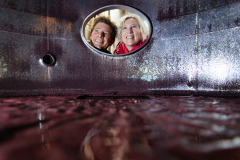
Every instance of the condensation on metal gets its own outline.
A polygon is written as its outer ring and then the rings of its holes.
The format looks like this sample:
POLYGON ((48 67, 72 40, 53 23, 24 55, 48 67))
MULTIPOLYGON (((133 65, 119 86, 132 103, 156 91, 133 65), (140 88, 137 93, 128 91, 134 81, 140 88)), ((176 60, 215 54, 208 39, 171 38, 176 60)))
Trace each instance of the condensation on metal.
POLYGON ((227 1, 193 0, 160 1, 156 0, 147 1, 141 0, 121 0, 113 1, 109 0, 103 1, 72 0, 68 1, 61 0, 56 2, 46 0, 42 1, 33 0, 33 1, 20 0, 16 2, 4 1, 0 2, 0 85, 0 94, 26 93, 30 95, 37 93, 46 94, 50 92, 59 93, 92 93, 115 92, 141 92, 158 90, 177 91, 202 91, 239 92, 240 87, 239 83, 240 77, 239 55, 240 47, 239 43, 240 37, 240 21, 239 12, 240 2, 236 0, 227 1), (146 14, 153 24, 152 37, 143 49, 135 54, 119 58, 115 58, 103 55, 97 54, 86 46, 80 36, 79 31, 86 17, 100 8, 117 4, 126 5, 139 10, 146 14), (57 59, 57 63, 49 72, 49 67, 42 65, 40 60, 47 51, 53 53, 57 59), (196 42, 196 26, 198 27, 197 44, 196 42), (199 17, 196 24, 196 13, 199 17))

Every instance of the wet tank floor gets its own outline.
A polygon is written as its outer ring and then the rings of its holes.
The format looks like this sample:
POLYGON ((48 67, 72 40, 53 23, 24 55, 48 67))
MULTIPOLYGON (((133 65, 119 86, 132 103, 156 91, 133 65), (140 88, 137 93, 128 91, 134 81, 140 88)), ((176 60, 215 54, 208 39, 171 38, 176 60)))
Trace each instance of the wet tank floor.
POLYGON ((78 99, 72 96, 39 96, 35 97, 0 98, 0 159, 3 160, 72 160, 194 160, 211 160, 215 159, 222 160, 240 160, 240 99, 233 98, 195 97, 153 97, 149 99, 143 98, 126 97, 114 98, 106 97, 97 98, 91 97, 78 99))

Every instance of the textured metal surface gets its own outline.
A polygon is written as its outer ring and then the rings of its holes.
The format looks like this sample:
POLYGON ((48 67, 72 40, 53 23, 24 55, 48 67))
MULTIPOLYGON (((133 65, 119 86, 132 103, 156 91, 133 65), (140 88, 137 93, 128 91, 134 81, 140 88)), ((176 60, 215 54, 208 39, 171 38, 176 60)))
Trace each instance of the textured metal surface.
POLYGON ((104 1, 94 0, 90 1, 80 0, 59 1, 49 0, 20 0, 16 1, 10 0, 0 0, 0 96, 53 94, 96 93, 138 92, 139 93, 153 91, 190 91, 196 93, 204 91, 215 92, 239 93, 240 69, 239 63, 240 59, 240 33, 239 0, 224 1, 220 0, 179 0, 171 1, 165 0, 161 1, 155 0, 148 1, 142 0, 108 0, 104 1), (153 26, 153 34, 149 42, 144 49, 135 54, 124 57, 110 57, 97 54, 86 46, 81 39, 80 30, 84 19, 92 12, 104 6, 115 4, 127 5, 142 11, 151 19, 153 26), (57 57, 55 66, 46 67, 41 61, 45 53, 51 53, 57 57))
POLYGON ((240 132, 239 117, 240 119, 239 99, 227 98, 179 97, 158 97, 150 99, 132 98, 121 98, 117 99, 109 98, 103 98, 77 99, 73 97, 39 96, 33 97, 9 98, 0 98, 0 160, 13 160, 17 159, 32 160, 50 160, 54 159, 65 160, 89 160, 83 156, 91 149, 95 159, 102 160, 170 160, 224 160, 228 159, 233 160, 240 160, 240 132))

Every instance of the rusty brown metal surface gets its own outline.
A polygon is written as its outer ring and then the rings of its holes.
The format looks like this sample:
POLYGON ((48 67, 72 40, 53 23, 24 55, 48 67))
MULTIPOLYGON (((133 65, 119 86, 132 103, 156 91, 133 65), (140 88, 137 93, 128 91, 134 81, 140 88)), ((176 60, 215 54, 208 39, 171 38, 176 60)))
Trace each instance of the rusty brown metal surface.
POLYGON ((139 93, 161 91, 176 93, 190 93, 199 95, 212 92, 216 95, 220 92, 226 95, 239 95, 239 77, 240 71, 239 60, 240 44, 239 29, 240 21, 239 12, 240 2, 236 0, 227 1, 217 0, 186 0, 164 1, 153 0, 149 1, 141 0, 124 0, 104 1, 94 0, 90 1, 80 0, 59 1, 49 0, 34 1, 22 0, 17 1, 9 0, 1 0, 0 5, 0 96, 55 94, 85 94, 121 92, 125 93, 134 92, 139 93), (127 5, 140 10, 149 17, 153 25, 153 34, 148 44, 140 52, 124 57, 113 57, 97 54, 88 48, 81 39, 80 30, 84 19, 94 11, 102 7, 115 4, 127 5), (44 66, 41 61, 46 53, 50 53, 56 56, 56 64, 52 66, 44 66))
POLYGON ((54 159, 65 160, 93 160, 93 158, 99 160, 136 160, 214 160, 212 159, 224 160, 228 159, 235 160, 239 160, 240 140, 240 131, 239 120, 240 116, 239 103, 239 98, 189 97, 155 97, 150 99, 138 97, 107 98, 91 97, 84 97, 78 98, 71 96, 38 96, 30 97, 13 98, 0 98, 0 160, 13 160, 17 159, 32 160, 50 160, 54 159))

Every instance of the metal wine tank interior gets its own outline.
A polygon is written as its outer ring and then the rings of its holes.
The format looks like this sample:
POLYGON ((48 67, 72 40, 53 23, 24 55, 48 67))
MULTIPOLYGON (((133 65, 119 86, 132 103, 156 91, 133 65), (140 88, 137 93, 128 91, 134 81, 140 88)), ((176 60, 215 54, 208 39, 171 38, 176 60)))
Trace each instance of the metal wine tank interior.
POLYGON ((147 1, 141 0, 131 1, 127 0, 105 1, 95 0, 91 1, 79 0, 59 1, 45 0, 41 1, 35 0, 31 1, 23 0, 16 1, 9 0, 0 2, 0 34, 0 95, 5 96, 79 94, 119 94, 144 93, 170 95, 203 95, 226 96, 239 96, 239 81, 240 77, 239 54, 239 34, 239 12, 240 3, 236 0, 227 1, 191 0, 160 1, 156 0, 147 1), (146 16, 151 24, 151 34, 147 43, 142 49, 133 54, 115 57, 98 53, 87 46, 82 38, 81 31, 84 21, 87 17, 101 8, 112 5, 126 6, 146 16))
POLYGON ((159 160, 240 160, 240 128, 239 124, 240 114, 239 104, 240 90, 240 0, 83 0, 1 0, 0 5, 0 155, 0 160, 14 160, 18 159, 31 160, 159 160), (123 55, 108 55, 93 48, 89 43, 92 20, 99 15, 107 15, 118 21, 121 16, 130 11, 140 16, 148 26, 149 36, 147 42, 139 49, 129 54, 123 55))

